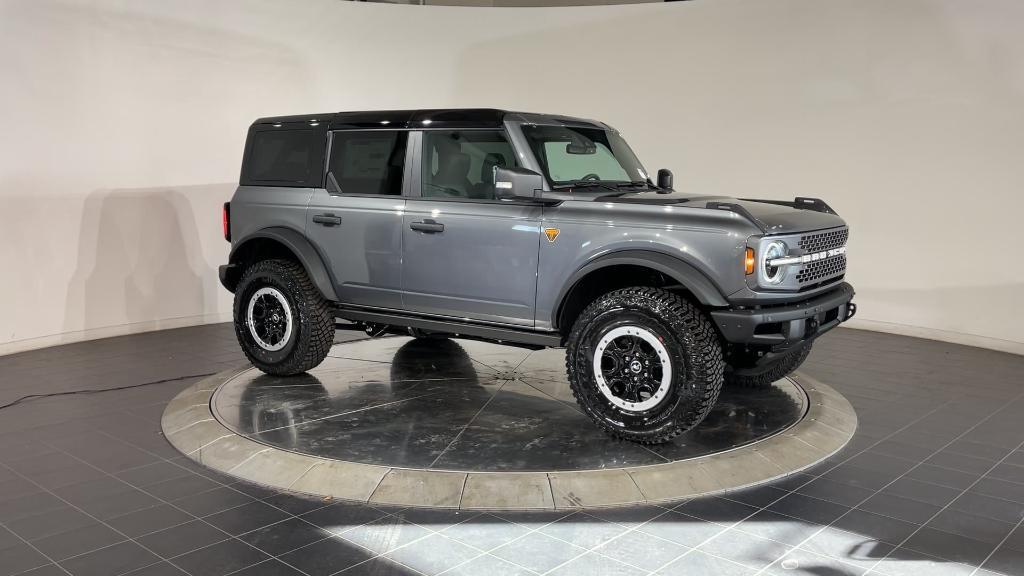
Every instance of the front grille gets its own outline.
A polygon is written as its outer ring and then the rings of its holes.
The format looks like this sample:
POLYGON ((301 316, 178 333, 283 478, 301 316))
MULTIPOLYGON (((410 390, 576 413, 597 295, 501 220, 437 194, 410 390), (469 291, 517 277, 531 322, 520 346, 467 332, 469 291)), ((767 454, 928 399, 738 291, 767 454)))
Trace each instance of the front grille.
POLYGON ((840 255, 829 259, 812 262, 803 267, 798 273, 796 277, 799 284, 815 283, 835 276, 844 274, 846 266, 846 255, 840 255))
MULTIPOLYGON (((846 255, 840 255, 830 258, 810 262, 802 267, 796 275, 798 285, 820 284, 836 277, 841 277, 845 274, 846 264, 846 255)), ((849 231, 846 227, 839 229, 805 235, 800 238, 798 246, 808 254, 823 252, 845 246, 848 239, 849 231)))
POLYGON ((846 245, 848 238, 849 231, 846 227, 824 232, 804 235, 799 239, 799 247, 807 253, 813 253, 825 251, 846 245))

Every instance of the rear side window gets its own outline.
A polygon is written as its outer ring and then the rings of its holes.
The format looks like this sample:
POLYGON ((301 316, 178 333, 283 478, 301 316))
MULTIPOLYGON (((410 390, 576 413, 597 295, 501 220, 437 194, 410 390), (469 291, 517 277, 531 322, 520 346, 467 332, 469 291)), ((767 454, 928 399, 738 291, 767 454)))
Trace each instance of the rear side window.
POLYGON ((408 133, 404 131, 339 131, 333 133, 329 163, 328 188, 332 193, 335 183, 341 194, 376 195, 401 195, 408 133))
POLYGON ((322 156, 322 133, 312 130, 299 129, 295 130, 284 129, 252 132, 251 144, 243 179, 255 184, 299 186, 319 185, 320 178, 318 173, 323 163, 317 158, 322 156))

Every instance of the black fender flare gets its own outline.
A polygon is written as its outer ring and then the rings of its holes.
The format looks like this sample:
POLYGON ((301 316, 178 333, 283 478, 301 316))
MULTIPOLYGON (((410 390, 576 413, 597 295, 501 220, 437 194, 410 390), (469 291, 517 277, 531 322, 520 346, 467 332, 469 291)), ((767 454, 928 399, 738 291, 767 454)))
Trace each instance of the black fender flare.
POLYGON ((582 278, 593 272, 610 266, 621 265, 643 266, 660 272, 673 279, 692 293, 702 305, 713 307, 727 307, 729 304, 722 292, 705 274, 693 265, 683 260, 663 253, 645 250, 622 250, 603 255, 585 264, 570 276, 563 286, 558 295, 555 320, 560 321, 565 300, 582 278))
POLYGON ((250 241, 258 239, 269 239, 279 243, 292 252, 303 266, 316 287, 326 299, 337 302, 338 298, 334 288, 333 280, 320 254, 304 235, 290 228, 282 227, 269 227, 257 231, 247 236, 233 246, 229 258, 229 266, 237 263, 239 254, 250 241))

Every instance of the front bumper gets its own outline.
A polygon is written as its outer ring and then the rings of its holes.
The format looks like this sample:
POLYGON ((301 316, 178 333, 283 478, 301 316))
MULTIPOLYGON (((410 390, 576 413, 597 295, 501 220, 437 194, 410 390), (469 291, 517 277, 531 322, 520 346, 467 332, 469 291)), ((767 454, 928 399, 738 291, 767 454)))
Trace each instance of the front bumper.
POLYGON ((843 282, 839 287, 805 301, 789 305, 776 305, 761 308, 714 310, 710 314, 727 342, 739 344, 766 345, 774 349, 781 349, 813 339, 852 317, 856 311, 856 306, 852 301, 855 293, 851 284, 843 282))

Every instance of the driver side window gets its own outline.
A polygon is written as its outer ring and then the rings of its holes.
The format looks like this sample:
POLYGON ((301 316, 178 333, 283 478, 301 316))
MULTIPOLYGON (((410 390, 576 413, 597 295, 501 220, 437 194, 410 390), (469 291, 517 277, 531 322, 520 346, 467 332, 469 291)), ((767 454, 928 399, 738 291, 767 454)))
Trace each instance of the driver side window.
POLYGON ((427 198, 452 198, 494 200, 493 170, 495 166, 517 166, 513 148, 501 130, 481 130, 441 131, 423 131, 421 196, 427 198))

